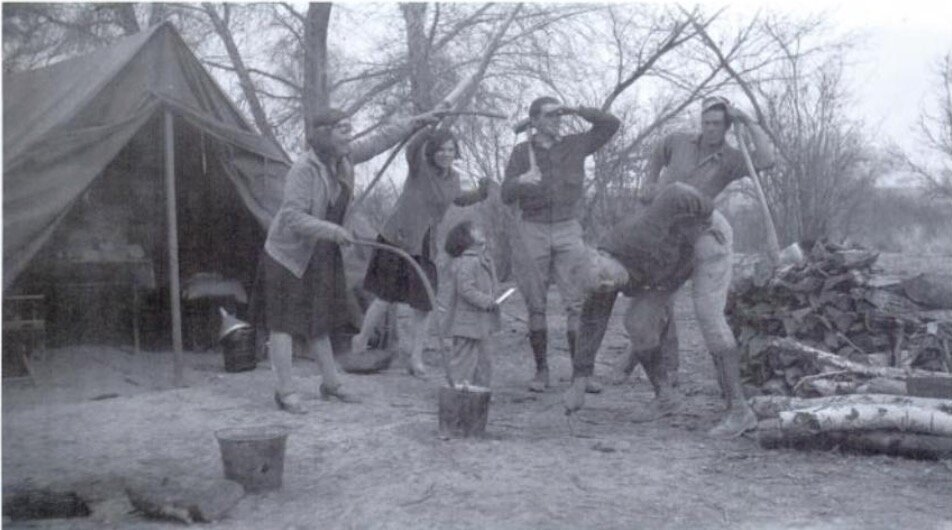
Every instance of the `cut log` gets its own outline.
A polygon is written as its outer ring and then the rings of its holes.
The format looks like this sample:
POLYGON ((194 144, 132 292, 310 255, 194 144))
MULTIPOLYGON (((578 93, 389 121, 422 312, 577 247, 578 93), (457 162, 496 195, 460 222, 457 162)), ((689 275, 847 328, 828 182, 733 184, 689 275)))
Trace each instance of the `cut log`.
POLYGON ((488 418, 488 412, 491 394, 488 389, 480 387, 456 385, 452 387, 444 386, 439 389, 439 408, 438 412, 439 426, 439 432, 445 436, 470 437, 484 434, 488 418))
POLYGON ((902 381, 884 378, 874 378, 856 387, 856 393, 861 394, 887 394, 897 396, 902 396, 910 394, 907 390, 907 384, 902 381))
POLYGON ((952 415, 952 400, 877 394, 856 394, 817 398, 800 398, 785 396, 756 396, 749 399, 749 404, 757 416, 761 420, 778 418, 780 412, 785 411, 809 409, 832 406, 871 405, 886 405, 905 406, 938 411, 952 415))
POLYGON ((952 274, 930 273, 925 273, 902 282, 902 290, 909 298, 922 305, 932 309, 952 309, 952 274))
POLYGON ((909 395, 946 399, 952 401, 952 378, 937 376, 917 376, 911 377, 906 381, 909 395))
POLYGON ((781 430, 807 433, 841 431, 857 431, 894 430, 952 437, 952 413, 936 410, 902 405, 880 404, 847 404, 845 405, 833 405, 788 411, 780 411, 779 416, 781 430))
POLYGON ((819 450, 826 451, 837 448, 843 451, 864 454, 881 454, 919 459, 936 460, 952 458, 952 438, 922 434, 883 432, 828 432, 808 434, 793 434, 782 431, 769 421, 758 426, 757 437, 761 446, 768 449, 789 448, 804 450, 819 450))
POLYGON ((872 377, 880 377, 905 381, 910 377, 939 377, 952 379, 952 374, 923 370, 870 366, 853 362, 831 353, 812 347, 790 338, 778 338, 770 341, 769 346, 774 352, 783 356, 788 362, 790 357, 796 357, 812 363, 822 370, 845 371, 872 377))

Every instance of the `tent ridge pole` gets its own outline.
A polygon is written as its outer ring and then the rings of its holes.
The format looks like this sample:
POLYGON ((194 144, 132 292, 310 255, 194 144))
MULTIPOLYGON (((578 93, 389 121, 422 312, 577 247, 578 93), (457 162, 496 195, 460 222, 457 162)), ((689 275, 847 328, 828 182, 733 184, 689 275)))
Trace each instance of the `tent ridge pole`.
POLYGON ((175 176, 174 128, 173 115, 167 108, 164 112, 164 168, 168 233, 169 287, 172 323, 173 363, 173 386, 183 386, 183 354, 182 325, 180 289, 179 252, 177 229, 177 208, 175 176))

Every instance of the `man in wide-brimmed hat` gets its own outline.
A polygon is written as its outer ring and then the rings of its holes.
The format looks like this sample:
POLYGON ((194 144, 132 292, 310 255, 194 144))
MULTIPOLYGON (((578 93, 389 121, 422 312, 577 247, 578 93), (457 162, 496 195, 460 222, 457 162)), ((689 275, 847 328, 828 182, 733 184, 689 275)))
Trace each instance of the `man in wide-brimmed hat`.
MULTIPOLYGON (((740 353, 724 314, 732 267, 732 228, 723 216, 714 209, 707 224, 699 234, 692 234, 689 246, 673 262, 669 274, 680 281, 668 281, 646 290, 634 292, 626 321, 633 347, 614 378, 623 379, 640 361, 657 392, 659 381, 665 384, 661 397, 670 398, 669 383, 676 379, 677 361, 677 338, 671 302, 674 292, 689 276, 693 281, 692 295, 699 326, 716 368, 717 378, 728 409, 724 418, 710 431, 711 435, 723 437, 738 435, 756 425, 756 418, 748 406, 741 386, 739 365, 740 353)), ((741 151, 727 144, 726 133, 735 121, 749 128, 754 145, 753 162, 756 169, 765 169, 773 165, 773 151, 767 136, 755 121, 721 97, 709 97, 702 100, 701 133, 673 133, 663 139, 651 155, 647 172, 645 201, 649 203, 666 188, 676 183, 689 186, 711 202, 733 181, 748 176, 749 172, 741 151)), ((663 234, 642 228, 640 232, 657 237, 663 234)), ((670 252, 673 248, 658 248, 654 250, 670 252)), ((630 229, 621 234, 633 235, 630 229)))
MULTIPOLYGON (((570 272, 585 255, 581 226, 578 220, 584 189, 584 160, 606 144, 619 128, 620 123, 617 118, 596 108, 563 106, 559 100, 551 97, 539 97, 529 105, 529 118, 517 126, 517 133, 528 128, 532 132, 528 141, 516 144, 509 159, 501 189, 502 201, 507 204, 517 204, 521 213, 517 236, 522 244, 512 251, 527 264, 516 278, 518 286, 526 302, 529 319, 529 339, 535 362, 536 372, 529 389, 541 393, 549 386, 547 347, 546 292, 552 282, 556 283, 566 310, 569 353, 573 355, 581 301, 581 294, 571 280, 570 272), (561 132, 562 116, 577 115, 593 125, 588 131, 563 136, 561 132)), ((601 391, 593 380, 587 388, 592 392, 601 391)))

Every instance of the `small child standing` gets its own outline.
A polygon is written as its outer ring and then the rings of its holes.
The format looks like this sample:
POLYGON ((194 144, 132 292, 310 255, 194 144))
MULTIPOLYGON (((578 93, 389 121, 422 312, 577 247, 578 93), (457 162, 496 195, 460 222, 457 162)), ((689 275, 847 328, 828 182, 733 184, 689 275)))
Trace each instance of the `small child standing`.
POLYGON ((491 380, 491 352, 488 344, 490 335, 501 327, 500 311, 495 300, 498 288, 493 262, 486 252, 486 238, 482 229, 470 221, 464 221, 453 227, 446 236, 445 250, 454 259, 451 267, 452 283, 447 315, 444 321, 444 334, 453 337, 453 349, 449 365, 450 373, 454 383, 467 382, 488 388, 491 380))

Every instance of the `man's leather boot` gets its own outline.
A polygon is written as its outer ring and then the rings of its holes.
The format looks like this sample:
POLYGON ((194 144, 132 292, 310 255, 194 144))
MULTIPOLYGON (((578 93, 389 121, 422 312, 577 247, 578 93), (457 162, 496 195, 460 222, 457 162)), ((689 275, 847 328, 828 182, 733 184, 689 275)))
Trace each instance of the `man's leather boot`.
POLYGON ((549 372, 547 364, 547 331, 544 329, 540 330, 530 330, 529 335, 529 339, 536 367, 536 373, 529 385, 529 390, 535 392, 544 392, 549 386, 549 372))
MULTIPOLYGON (((577 346, 577 333, 573 331, 569 330, 567 334, 568 347, 570 359, 574 359, 577 346)), ((601 384, 589 377, 585 386, 585 392, 595 394, 601 393, 603 389, 601 384)))

